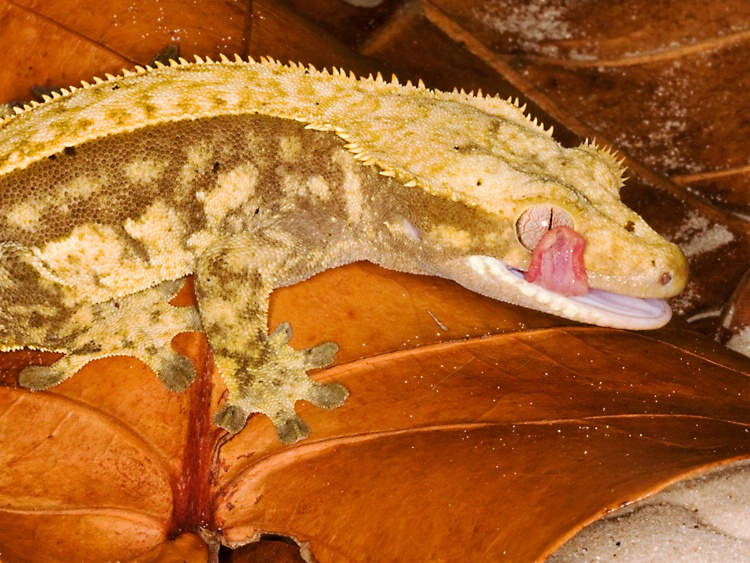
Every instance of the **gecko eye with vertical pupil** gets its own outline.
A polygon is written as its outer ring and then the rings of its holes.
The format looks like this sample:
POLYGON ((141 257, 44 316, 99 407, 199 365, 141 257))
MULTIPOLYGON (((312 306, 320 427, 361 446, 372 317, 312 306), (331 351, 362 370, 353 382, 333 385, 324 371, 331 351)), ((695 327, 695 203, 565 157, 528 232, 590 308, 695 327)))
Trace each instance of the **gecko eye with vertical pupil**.
POLYGON ((574 227, 572 215, 567 211, 559 207, 550 205, 537 205, 523 211, 517 220, 515 226, 516 236, 523 246, 529 250, 533 250, 545 233, 555 227, 561 226, 574 227))

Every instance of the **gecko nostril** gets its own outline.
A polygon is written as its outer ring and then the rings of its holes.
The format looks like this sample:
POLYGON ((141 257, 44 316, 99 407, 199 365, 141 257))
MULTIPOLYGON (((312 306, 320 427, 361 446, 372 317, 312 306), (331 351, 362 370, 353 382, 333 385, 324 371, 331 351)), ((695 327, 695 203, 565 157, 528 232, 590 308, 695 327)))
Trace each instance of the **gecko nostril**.
POLYGON ((661 285, 665 286, 669 284, 672 280, 672 275, 668 272, 666 272, 661 275, 660 281, 661 285))

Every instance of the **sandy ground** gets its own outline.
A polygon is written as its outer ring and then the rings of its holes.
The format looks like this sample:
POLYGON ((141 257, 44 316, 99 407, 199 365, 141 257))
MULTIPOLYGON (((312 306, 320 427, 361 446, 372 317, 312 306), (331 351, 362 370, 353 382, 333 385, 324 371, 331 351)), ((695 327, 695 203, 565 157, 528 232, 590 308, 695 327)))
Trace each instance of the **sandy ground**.
POLYGON ((675 484, 641 502, 626 507, 587 527, 548 559, 548 563, 604 561, 629 562, 750 562, 750 460, 744 460, 675 484))

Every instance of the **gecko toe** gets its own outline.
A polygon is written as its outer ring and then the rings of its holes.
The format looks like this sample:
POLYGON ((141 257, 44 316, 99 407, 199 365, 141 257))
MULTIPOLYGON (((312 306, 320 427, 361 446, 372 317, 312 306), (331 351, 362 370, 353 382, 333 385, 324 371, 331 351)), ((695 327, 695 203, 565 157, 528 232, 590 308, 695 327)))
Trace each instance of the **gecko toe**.
POLYGON ((280 422, 273 421, 279 440, 285 444, 290 445, 309 436, 310 428, 303 420, 294 414, 293 416, 284 416, 280 422))
POLYGON ((323 408, 331 409, 339 407, 343 404, 349 395, 349 391, 344 385, 334 382, 325 384, 316 384, 311 387, 309 395, 307 399, 316 406, 323 408))
POLYGON ((180 392, 186 389, 193 381, 196 375, 196 371, 194 366, 188 358, 171 350, 167 350, 161 349, 158 359, 156 358, 157 365, 155 370, 160 379, 169 390, 175 392, 180 392))
MULTIPOLYGON (((278 439, 285 444, 292 444, 307 437, 310 432, 309 426, 299 417, 294 414, 282 414, 272 418, 278 439)), ((233 434, 239 433, 245 427, 249 414, 243 409, 234 405, 225 405, 214 415, 214 423, 218 426, 233 434)))
POLYGON ((52 366, 30 366, 23 369, 19 377, 19 384, 22 386, 32 390, 43 390, 58 384, 62 382, 67 377, 65 372, 56 369, 52 366))
POLYGON ((327 342, 305 350, 306 355, 307 355, 305 359, 306 369, 320 368, 328 366, 333 363, 335 354, 338 352, 339 348, 334 342, 327 342))
POLYGON ((233 434, 240 432, 244 427, 247 421, 248 413, 240 407, 233 405, 226 405, 219 410, 218 410, 214 416, 214 423, 219 427, 233 434))

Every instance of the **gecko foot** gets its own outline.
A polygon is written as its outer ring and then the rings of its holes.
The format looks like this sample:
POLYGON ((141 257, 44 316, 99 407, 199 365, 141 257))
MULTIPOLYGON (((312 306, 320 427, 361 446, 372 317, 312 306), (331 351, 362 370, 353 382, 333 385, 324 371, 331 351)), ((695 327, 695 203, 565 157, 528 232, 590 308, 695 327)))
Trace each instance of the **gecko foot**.
POLYGON ((214 422, 220 427, 237 434, 245 425, 248 416, 256 412, 266 414, 273 423, 280 441, 291 444, 308 436, 310 431, 308 425, 295 413, 294 406, 297 400, 306 400, 319 407, 326 408, 336 408, 343 404, 349 393, 343 385, 336 383, 320 384, 307 376, 306 370, 325 367, 331 364, 339 346, 330 342, 302 350, 295 350, 287 344, 292 335, 289 323, 283 323, 265 340, 262 351, 263 363, 255 367, 237 371, 234 376, 228 378, 229 396, 227 402, 215 415, 214 422))
POLYGON ((19 384, 33 390, 41 390, 56 385, 71 376, 89 362, 101 358, 120 355, 136 357, 147 364, 170 390, 177 392, 184 390, 195 378, 196 372, 191 360, 171 349, 171 340, 177 333, 201 330, 200 319, 196 307, 175 307, 167 303, 182 286, 184 280, 172 280, 128 296, 97 304, 84 304, 75 310, 75 315, 69 324, 72 332, 61 336, 61 349, 66 355, 49 366, 30 366, 21 371, 19 384))

